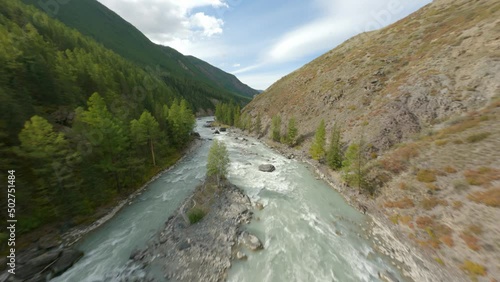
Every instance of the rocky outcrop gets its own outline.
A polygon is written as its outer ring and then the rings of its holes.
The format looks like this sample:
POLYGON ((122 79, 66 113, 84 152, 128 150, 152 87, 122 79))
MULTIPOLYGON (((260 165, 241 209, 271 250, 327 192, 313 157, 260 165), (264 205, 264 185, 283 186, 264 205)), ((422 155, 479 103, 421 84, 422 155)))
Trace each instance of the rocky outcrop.
POLYGON ((201 221, 191 224, 182 217, 184 207, 191 205, 200 189, 182 205, 176 216, 172 216, 167 220, 166 225, 148 245, 147 249, 136 251, 131 255, 131 259, 140 264, 147 269, 161 269, 165 278, 177 281, 225 281, 226 272, 231 265, 231 259, 236 258, 243 261, 247 256, 242 252, 238 250, 238 234, 249 234, 244 238, 256 249, 261 248, 254 238, 247 232, 240 230, 243 224, 248 223, 252 216, 250 200, 240 189, 225 181, 221 190, 214 198, 210 210, 201 221))
POLYGON ((261 164, 263 165, 259 165, 258 169, 263 172, 271 172, 275 171, 276 168, 273 165, 269 164, 261 164))
POLYGON ((53 248, 49 249, 35 249, 27 250, 19 254, 17 262, 18 263, 15 276, 5 273, 0 276, 6 279, 1 281, 46 281, 48 278, 57 276, 61 274, 79 260, 83 256, 83 252, 74 249, 62 248, 53 248))

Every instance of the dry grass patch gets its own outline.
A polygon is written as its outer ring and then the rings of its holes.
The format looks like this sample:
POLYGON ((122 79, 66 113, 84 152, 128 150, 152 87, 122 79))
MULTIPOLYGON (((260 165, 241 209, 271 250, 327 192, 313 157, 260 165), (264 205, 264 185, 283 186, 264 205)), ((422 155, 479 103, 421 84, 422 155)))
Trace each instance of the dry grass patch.
POLYGON ((481 265, 468 260, 465 260, 462 266, 461 267, 462 270, 471 276, 471 278, 475 278, 477 276, 485 276, 487 273, 487 271, 485 267, 481 265))
POLYGON ((417 176, 417 180, 421 182, 428 183, 435 182, 437 179, 437 172, 434 170, 422 169, 418 171, 417 176))
POLYGON ((436 140, 434 143, 438 146, 443 146, 449 143, 449 140, 445 139, 439 139, 441 140, 436 140))
POLYGON ((462 191, 464 191, 470 189, 470 187, 468 183, 462 180, 454 180, 452 184, 453 184, 454 189, 461 192, 462 191))
POLYGON ((464 176, 465 176, 467 182, 471 185, 482 186, 486 187, 491 185, 491 182, 496 180, 500 180, 500 170, 488 167, 482 167, 476 170, 468 170, 464 172, 464 176))
POLYGON ((496 207, 496 208, 500 207, 500 187, 495 187, 497 188, 490 189, 486 191, 479 191, 471 193, 468 195, 468 199, 469 199, 477 203, 483 204, 487 206, 496 207))
POLYGON ((397 174, 407 169, 408 164, 411 159, 417 157, 419 153, 419 146, 416 144, 408 144, 398 148, 385 157, 381 162, 381 164, 385 170, 392 172, 397 174))
POLYGON ((443 172, 444 171, 449 174, 456 173, 457 171, 454 167, 450 166, 447 166, 443 168, 443 172))
POLYGON ((453 202, 453 208, 456 210, 460 210, 463 206, 463 202, 461 201, 457 201, 459 200, 453 202))
POLYGON ((451 235, 444 235, 439 238, 442 243, 443 243, 450 248, 454 247, 454 241, 451 235))
POLYGON ((425 216, 421 216, 423 217, 419 217, 416 219, 416 223, 419 229, 424 229, 431 226, 434 222, 434 221, 431 217, 425 216))
POLYGON ((469 248, 474 251, 478 251, 481 249, 478 238, 476 237, 468 231, 464 231, 460 236, 469 248))
POLYGON ((407 197, 403 198, 403 199, 395 201, 388 201, 384 203, 384 207, 388 208, 392 208, 405 209, 411 208, 415 206, 413 201, 409 198, 407 197))
POLYGON ((482 133, 474 134, 467 137, 466 140, 469 143, 474 143, 479 142, 485 139, 491 135, 491 133, 485 132, 482 133))
POLYGON ((435 197, 424 198, 420 203, 421 207, 425 209, 426 210, 430 210, 439 205, 447 206, 448 204, 449 203, 445 200, 441 200, 435 197))

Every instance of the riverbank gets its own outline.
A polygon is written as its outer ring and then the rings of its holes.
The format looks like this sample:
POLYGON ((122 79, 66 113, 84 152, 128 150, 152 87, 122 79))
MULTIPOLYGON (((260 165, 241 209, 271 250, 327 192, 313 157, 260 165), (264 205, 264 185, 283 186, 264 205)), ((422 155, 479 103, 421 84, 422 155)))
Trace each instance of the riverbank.
MULTIPOLYGON (((275 151, 288 158, 296 159, 306 164, 316 173, 317 177, 322 179, 326 182, 335 190, 340 193, 348 204, 362 212, 366 212, 370 220, 369 228, 366 231, 375 249, 391 258, 394 264, 400 268, 405 276, 415 281, 466 281, 460 273, 452 272, 451 268, 436 263, 432 254, 421 249, 412 241, 405 236, 388 218, 383 211, 369 195, 363 194, 356 189, 348 186, 343 182, 338 173, 331 171, 328 167, 310 159, 304 148, 296 149, 289 148, 281 144, 262 139, 260 141, 275 151)), ((231 132, 236 137, 246 134, 236 129, 232 129, 231 132)))
MULTIPOLYGON (((247 195, 240 189, 227 181, 223 181, 219 187, 212 182, 206 182, 198 187, 194 192, 170 218, 165 222, 165 226, 148 244, 147 248, 133 253, 130 258, 150 272, 156 270, 157 274, 169 280, 182 281, 226 281, 227 271, 231 266, 231 260, 236 258, 243 259, 244 257, 239 244, 249 238, 250 243, 257 238, 242 230, 243 225, 249 223, 252 217, 251 202, 247 195), (209 209, 201 220, 195 223, 189 213, 197 209, 205 211, 208 206, 209 209), (207 203, 202 203, 203 199, 207 203)), ((255 246, 250 244, 249 248, 258 249, 262 247, 258 238, 255 246)))
POLYGON ((62 234, 58 234, 57 228, 45 228, 38 231, 37 235, 32 232, 26 240, 29 244, 21 250, 16 253, 18 270, 15 277, 11 276, 7 273, 3 273, 0 277, 0 281, 5 281, 9 276, 10 281, 21 281, 16 279, 21 278, 24 280, 34 276, 39 277, 40 281, 45 281, 45 277, 51 277, 60 274, 73 265, 84 253, 71 248, 72 246, 82 238, 107 222, 112 218, 124 207, 130 204, 133 200, 144 192, 146 187, 166 172, 176 167, 176 165, 203 144, 202 140, 196 137, 182 153, 182 157, 175 161, 174 165, 162 170, 131 194, 119 200, 118 203, 109 207, 100 209, 97 214, 99 218, 90 224, 81 224, 74 227, 62 234), (58 265, 64 262, 62 268, 58 265))

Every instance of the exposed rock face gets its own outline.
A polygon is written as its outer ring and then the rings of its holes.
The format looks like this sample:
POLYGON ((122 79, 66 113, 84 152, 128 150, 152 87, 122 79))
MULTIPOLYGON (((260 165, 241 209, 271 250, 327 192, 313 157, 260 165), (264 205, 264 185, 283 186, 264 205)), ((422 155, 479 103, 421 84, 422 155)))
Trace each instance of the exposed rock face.
POLYGON ((265 172, 271 172, 275 171, 275 167, 273 165, 269 164, 262 164, 264 165, 259 165, 259 170, 265 172))
MULTIPOLYGON (((166 226, 149 245, 147 249, 140 251, 135 251, 131 256, 137 263, 162 269, 166 278, 178 281, 223 281, 226 276, 226 272, 231 265, 232 254, 236 254, 236 258, 243 259, 247 256, 236 250, 238 239, 237 234, 242 233, 240 229, 242 224, 250 221, 252 215, 250 199, 239 189, 229 183, 225 183, 221 193, 216 196, 210 212, 200 221, 194 224, 188 224, 182 216, 177 215, 168 219, 166 226)), ((250 241, 255 244, 254 239, 250 241)))
MULTIPOLYGON (((336 123, 341 124, 343 131, 343 141, 349 144, 358 139, 362 132, 367 144, 372 144, 372 151, 385 151, 394 144, 403 142, 424 128, 450 117, 481 108, 497 93, 500 76, 498 60, 498 33, 499 4, 496 0, 473 1, 460 0, 454 1, 436 0, 410 16, 382 30, 364 33, 352 38, 298 70, 281 79, 255 98, 243 110, 255 118, 260 112, 265 135, 271 135, 271 120, 274 115, 280 115, 283 122, 295 116, 299 133, 306 137, 303 147, 307 148, 320 121, 324 118, 328 131, 336 123)), ((282 122, 282 128, 288 123, 282 122)))
MULTIPOLYGON (((34 249, 25 251, 19 255, 17 262, 18 264, 15 276, 10 276, 6 273, 2 274, 0 277, 5 277, 6 280, 1 281, 46 281, 48 277, 54 277, 61 274, 75 263, 83 256, 83 252, 72 249, 52 248, 50 249, 34 249)), ((54 244, 48 244, 51 246, 54 244)))

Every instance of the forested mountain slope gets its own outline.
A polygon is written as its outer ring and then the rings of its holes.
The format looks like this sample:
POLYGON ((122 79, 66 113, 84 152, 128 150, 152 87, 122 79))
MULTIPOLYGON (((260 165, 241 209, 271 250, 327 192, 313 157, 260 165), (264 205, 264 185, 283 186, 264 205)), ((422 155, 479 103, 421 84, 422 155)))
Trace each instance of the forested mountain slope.
MULTIPOLYGON (((7 171, 15 170, 17 230, 19 235, 48 223, 53 224, 63 230, 89 218, 98 208, 109 203, 118 196, 130 193, 156 173, 177 160, 190 139, 195 120, 192 107, 180 94, 175 85, 171 87, 164 82, 161 73, 148 72, 80 33, 51 18, 36 8, 23 4, 19 1, 4 1, 0 8, 0 176, 5 180, 7 171)), ((197 93, 183 93, 186 98, 195 99, 197 93)), ((6 210, 7 201, 1 200, 2 210, 6 210)), ((2 232, 0 239, 5 240, 2 232)))
POLYGON ((224 98, 247 102, 242 96, 251 98, 257 91, 242 83, 235 77, 198 59, 189 56, 185 56, 170 47, 161 46, 153 43, 137 29, 114 12, 95 0, 87 0, 71 1, 57 6, 57 8, 47 5, 40 5, 38 0, 23 0, 23 2, 30 4, 49 13, 67 25, 76 29, 83 34, 91 37, 109 49, 143 67, 149 67, 167 74, 164 79, 169 84, 180 84, 179 89, 187 87, 185 91, 213 98, 221 99, 213 93, 217 93, 224 98), (200 64, 211 66, 199 69, 200 64), (193 85, 192 89, 188 88, 193 85))
MULTIPOLYGON (((497 222, 500 217, 500 121, 500 2, 493 0, 465 1, 436 0, 412 15, 383 29, 358 35, 282 79, 254 99, 243 111, 262 123, 254 128, 262 128, 262 135, 273 138, 272 117, 282 133, 286 129, 288 121, 294 117, 300 135, 294 152, 309 156, 313 136, 321 120, 325 121, 328 138, 336 123, 341 129, 342 150, 345 154, 340 175, 351 185, 373 193, 373 198, 368 197, 365 204, 383 212, 412 241, 444 267, 449 267, 473 280, 494 281, 500 276, 500 230, 497 222), (354 164, 357 170, 345 170, 354 164)), ((319 150, 318 158, 326 161, 323 151, 319 150)))

